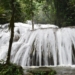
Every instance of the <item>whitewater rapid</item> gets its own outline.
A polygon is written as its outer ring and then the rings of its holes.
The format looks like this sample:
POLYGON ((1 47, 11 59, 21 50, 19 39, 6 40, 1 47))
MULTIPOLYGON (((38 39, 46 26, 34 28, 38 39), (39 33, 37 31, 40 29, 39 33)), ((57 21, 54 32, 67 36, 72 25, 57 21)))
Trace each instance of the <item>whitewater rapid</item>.
MULTIPOLYGON (((24 67, 25 66, 53 66, 51 65, 55 66, 59 65, 62 66, 62 65, 66 66, 70 65, 69 66, 75 65, 75 27, 71 27, 59 28, 56 26, 52 25, 50 26, 49 24, 45 25, 35 25, 35 29, 33 32, 31 29, 31 25, 20 23, 15 23, 14 35, 14 39, 12 47, 11 58, 11 62, 15 63, 24 67)), ((7 24, 3 26, 2 25, 2 29, 0 29, 0 60, 2 60, 6 61, 8 48, 10 36, 10 31, 8 29, 8 24, 7 24)))

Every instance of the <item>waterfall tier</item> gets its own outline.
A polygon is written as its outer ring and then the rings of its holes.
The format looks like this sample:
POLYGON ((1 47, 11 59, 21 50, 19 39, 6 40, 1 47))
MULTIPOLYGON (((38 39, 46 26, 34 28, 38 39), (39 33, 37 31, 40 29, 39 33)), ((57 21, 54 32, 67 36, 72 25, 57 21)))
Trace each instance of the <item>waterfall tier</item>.
MULTIPOLYGON (((20 24, 18 25, 16 22, 15 26, 14 35, 14 39, 12 47, 11 58, 11 62, 18 64, 24 67, 25 66, 48 66, 53 65, 55 66, 60 65, 60 66, 64 65, 64 66, 68 65, 70 66, 75 65, 75 28, 73 27, 62 28, 58 28, 57 26, 49 28, 51 27, 47 26, 43 26, 42 24, 41 28, 39 27, 35 27, 36 30, 32 31, 31 28, 32 27, 25 27, 20 24)), ((10 31, 7 31, 9 30, 5 28, 0 30, 0 60, 6 60, 7 56, 8 46, 9 45, 10 31)))

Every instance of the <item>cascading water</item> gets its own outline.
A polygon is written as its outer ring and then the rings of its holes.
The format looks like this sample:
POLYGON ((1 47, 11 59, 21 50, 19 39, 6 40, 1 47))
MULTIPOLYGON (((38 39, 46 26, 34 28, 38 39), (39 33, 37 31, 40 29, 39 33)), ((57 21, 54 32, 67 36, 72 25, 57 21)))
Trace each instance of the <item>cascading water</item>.
MULTIPOLYGON (((32 31, 30 25, 29 26, 24 24, 24 25, 21 23, 17 23, 15 24, 15 28, 14 32, 15 32, 13 45, 12 46, 11 58, 11 62, 18 64, 24 67, 25 66, 48 66, 52 65, 54 66, 61 65, 59 66, 65 65, 63 66, 70 65, 68 66, 75 65, 75 49, 74 51, 75 47, 75 28, 73 27, 74 28, 69 27, 65 28, 58 28, 57 26, 50 28, 48 24, 46 27, 45 25, 39 26, 35 25, 35 29, 37 30, 32 31)), ((9 42, 10 32, 9 33, 8 29, 4 28, 0 30, 0 61, 1 59, 6 60, 7 56, 8 46, 9 42)))

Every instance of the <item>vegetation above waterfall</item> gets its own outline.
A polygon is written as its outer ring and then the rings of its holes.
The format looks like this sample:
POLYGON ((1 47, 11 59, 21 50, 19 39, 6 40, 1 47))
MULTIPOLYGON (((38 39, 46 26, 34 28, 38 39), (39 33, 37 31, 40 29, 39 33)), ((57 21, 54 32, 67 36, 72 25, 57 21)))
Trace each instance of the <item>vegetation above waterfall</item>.
MULTIPOLYGON (((32 17, 31 16, 31 12, 33 15, 33 19, 35 23, 45 23, 43 24, 47 23, 50 23, 55 24, 61 27, 64 26, 68 26, 75 25, 75 16, 74 18, 75 14, 75 9, 74 11, 75 7, 75 0, 15 0, 14 4, 15 6, 15 22, 24 22, 29 19, 30 21, 32 17)), ((11 15, 11 10, 12 12, 11 7, 10 0, 0 0, 0 23, 6 23, 10 21, 11 15)))

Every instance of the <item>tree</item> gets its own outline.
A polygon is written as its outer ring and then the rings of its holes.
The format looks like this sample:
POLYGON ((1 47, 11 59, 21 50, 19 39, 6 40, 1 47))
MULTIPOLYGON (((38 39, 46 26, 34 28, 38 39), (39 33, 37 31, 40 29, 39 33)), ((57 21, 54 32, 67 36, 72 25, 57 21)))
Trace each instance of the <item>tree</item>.
POLYGON ((44 0, 23 0, 25 5, 25 16, 26 20, 32 20, 32 30, 34 30, 34 25, 33 21, 34 19, 35 11, 37 11, 36 4, 38 1, 39 3, 43 1, 44 0))
POLYGON ((33 20, 35 7, 33 0, 23 0, 25 5, 25 16, 26 20, 27 20, 31 19, 32 21, 32 30, 34 30, 34 25, 33 20))
POLYGON ((56 24, 56 10, 54 6, 54 1, 53 0, 39 0, 39 1, 35 1, 36 6, 35 6, 37 10, 35 10, 35 12, 34 12, 34 21, 35 23, 42 23, 42 24, 47 24, 47 23, 50 23, 50 24, 56 24), (39 2, 40 1, 40 2, 39 2))
MULTIPOLYGON (((0 17, 1 20, 0 23, 9 23, 11 18, 11 14, 12 12, 10 2, 12 0, 5 0, 7 1, 3 0, 0 0, 0 5, 1 9, 3 9, 4 10, 0 17)), ((14 20, 16 22, 24 22, 25 16, 23 9, 22 5, 21 7, 22 3, 20 1, 16 0, 15 0, 14 7, 15 5, 15 9, 14 20)))
POLYGON ((14 33, 14 8, 15 10, 14 5, 14 0, 11 0, 11 4, 12 12, 12 16, 10 22, 10 27, 9 27, 11 31, 11 34, 9 43, 9 47, 7 57, 6 64, 9 64, 10 62, 11 50, 13 41, 14 33))
POLYGON ((43 0, 42 3, 43 4, 40 4, 41 11, 40 9, 38 10, 42 12, 39 12, 39 15, 37 12, 36 16, 33 17, 35 17, 35 21, 37 21, 41 23, 50 23, 58 25, 59 27, 70 26, 74 26, 75 24, 75 16, 74 18, 75 14, 75 9, 74 11, 75 7, 75 0, 43 0), (42 10, 43 8, 43 12, 42 10))
POLYGON ((56 24, 61 27, 66 26, 71 26, 75 25, 75 16, 74 18, 75 14, 75 9, 74 11, 75 7, 75 0, 54 0, 54 3, 56 11, 56 20, 57 18, 56 24))
POLYGON ((56 10, 55 12, 54 1, 52 0, 45 0, 43 6, 42 10, 43 10, 49 22, 49 23, 54 24, 55 24, 56 19, 55 14, 56 10))

